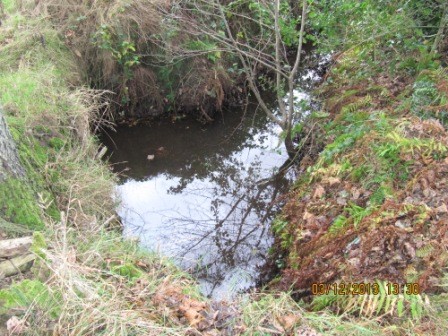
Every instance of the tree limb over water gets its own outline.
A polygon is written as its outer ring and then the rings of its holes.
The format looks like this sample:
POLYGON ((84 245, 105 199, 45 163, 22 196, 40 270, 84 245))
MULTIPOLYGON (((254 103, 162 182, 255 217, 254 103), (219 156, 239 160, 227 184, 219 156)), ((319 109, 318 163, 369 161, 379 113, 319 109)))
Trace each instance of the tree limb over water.
MULTIPOLYGON (((219 50, 224 50, 237 57, 240 63, 241 70, 245 75, 249 88, 254 95, 261 109, 270 119, 281 127, 285 136, 284 143, 290 157, 294 158, 297 151, 294 144, 293 123, 298 116, 294 105, 294 92, 298 70, 301 63, 307 12, 308 1, 302 1, 302 10, 300 24, 300 28, 297 32, 298 40, 293 42, 286 40, 282 33, 282 26, 285 22, 281 12, 280 0, 256 2, 263 13, 258 20, 245 14, 235 8, 233 3, 225 5, 217 1, 194 0, 196 1, 180 1, 178 6, 167 15, 177 25, 172 29, 177 30, 179 25, 193 37, 199 39, 204 38, 213 40, 219 50), (263 97, 259 87, 259 68, 266 68, 275 75, 275 83, 272 88, 277 96, 274 108, 270 107, 263 97), (295 58, 290 60, 287 52, 294 44, 296 48, 295 58), (238 19, 242 25, 257 25, 254 29, 233 26, 238 19)), ((181 54, 183 50, 176 50, 181 54)))

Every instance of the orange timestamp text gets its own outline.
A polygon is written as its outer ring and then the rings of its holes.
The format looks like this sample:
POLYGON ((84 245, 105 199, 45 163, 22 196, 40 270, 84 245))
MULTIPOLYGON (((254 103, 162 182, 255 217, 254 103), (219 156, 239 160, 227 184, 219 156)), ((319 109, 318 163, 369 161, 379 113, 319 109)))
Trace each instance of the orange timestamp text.
POLYGON ((420 295, 420 287, 418 283, 406 283, 402 284, 396 283, 385 283, 384 287, 380 287, 380 284, 376 283, 350 283, 341 282, 337 283, 313 283, 311 286, 311 291, 313 295, 326 295, 330 294, 339 295, 371 295, 369 294, 378 295, 383 291, 388 295, 396 295, 400 294, 415 295, 420 295))

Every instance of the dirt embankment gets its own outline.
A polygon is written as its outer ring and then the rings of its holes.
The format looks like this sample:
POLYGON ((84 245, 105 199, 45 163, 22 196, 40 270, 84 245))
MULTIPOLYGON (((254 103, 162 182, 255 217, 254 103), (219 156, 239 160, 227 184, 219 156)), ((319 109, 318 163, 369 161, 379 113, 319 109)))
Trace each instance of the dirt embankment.
POLYGON ((309 292, 313 283, 374 283, 378 280, 402 284, 416 282, 422 292, 440 292, 440 279, 448 261, 447 245, 448 241, 448 137, 446 117, 448 90, 448 70, 442 66, 436 70, 425 70, 413 78, 406 76, 391 77, 385 74, 377 74, 369 78, 355 78, 360 65, 355 52, 348 52, 338 58, 321 90, 327 116, 320 124, 324 132, 320 140, 326 145, 321 154, 302 163, 303 175, 292 192, 283 213, 274 226, 283 249, 288 252, 287 265, 277 286, 283 289, 293 288, 300 292, 309 292))
POLYGON ((186 22, 194 26, 195 17, 178 19, 173 22, 168 15, 172 9, 170 4, 165 1, 153 0, 140 0, 129 3, 124 1, 98 2, 71 0, 39 1, 33 12, 49 16, 63 36, 65 43, 77 57, 77 61, 92 87, 110 91, 113 111, 117 119, 124 118, 138 119, 158 116, 165 113, 181 114, 192 114, 204 121, 211 121, 215 113, 220 111, 224 105, 236 102, 241 94, 241 80, 237 74, 226 70, 232 67, 233 61, 222 56, 215 44, 208 42, 205 36, 190 36, 178 22, 186 22))

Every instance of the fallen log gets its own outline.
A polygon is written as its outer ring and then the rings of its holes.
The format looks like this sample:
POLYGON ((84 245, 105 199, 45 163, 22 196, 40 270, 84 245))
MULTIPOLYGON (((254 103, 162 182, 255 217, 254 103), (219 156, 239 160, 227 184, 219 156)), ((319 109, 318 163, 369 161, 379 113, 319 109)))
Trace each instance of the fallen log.
POLYGON ((26 254, 28 255, 20 256, 6 260, 0 263, 0 278, 8 277, 22 272, 26 272, 29 268, 30 269, 36 257, 34 254, 26 254))
POLYGON ((0 240, 0 258, 9 258, 24 254, 28 252, 33 240, 31 236, 17 238, 16 239, 0 240))
POLYGON ((4 232, 8 235, 23 235, 32 233, 32 230, 23 225, 9 222, 9 221, 4 220, 0 215, 0 232, 4 232))

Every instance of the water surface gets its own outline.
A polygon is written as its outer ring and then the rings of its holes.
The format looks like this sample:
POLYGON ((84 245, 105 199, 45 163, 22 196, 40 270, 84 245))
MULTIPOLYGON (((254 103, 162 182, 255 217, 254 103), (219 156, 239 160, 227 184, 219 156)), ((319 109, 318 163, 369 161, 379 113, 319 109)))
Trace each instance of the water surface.
POLYGON ((205 294, 218 298, 224 298, 255 285, 260 267, 264 263, 273 240, 269 226, 282 204, 282 195, 287 192, 293 177, 291 172, 282 177, 268 181, 286 161, 287 155, 279 139, 280 128, 266 119, 265 115, 250 106, 247 110, 241 109, 222 112, 211 125, 203 125, 194 120, 163 120, 133 127, 120 127, 104 141, 112 153, 110 159, 117 171, 122 173, 123 179, 117 190, 123 202, 118 211, 125 225, 125 235, 139 237, 143 246, 171 257, 182 267, 190 272, 198 279, 205 294))
MULTIPOLYGON (((163 120, 133 127, 119 127, 117 131, 102 138, 111 152, 110 160, 114 165, 115 171, 121 172, 122 180, 117 189, 122 201, 118 212, 125 226, 124 234, 128 236, 138 236, 143 246, 173 258, 177 264, 194 275, 200 282, 203 293, 218 299, 230 297, 255 285, 259 277, 259 269, 264 264, 273 241, 269 226, 281 207, 284 194, 288 192, 291 183, 295 178, 293 169, 275 179, 270 179, 287 160, 287 155, 279 139, 280 129, 252 104, 247 108, 235 108, 217 115, 214 123, 203 125, 191 119, 163 120)), ((302 122, 311 109, 319 109, 319 105, 307 95, 320 79, 330 59, 330 55, 321 56, 308 52, 304 61, 304 67, 297 81, 298 90, 294 91, 294 107, 298 117, 293 122, 302 122)))

